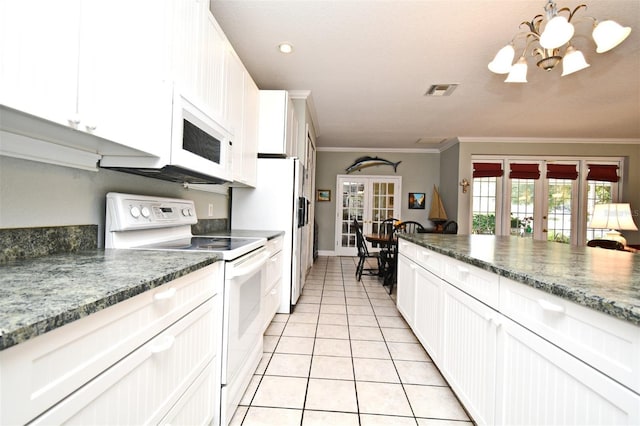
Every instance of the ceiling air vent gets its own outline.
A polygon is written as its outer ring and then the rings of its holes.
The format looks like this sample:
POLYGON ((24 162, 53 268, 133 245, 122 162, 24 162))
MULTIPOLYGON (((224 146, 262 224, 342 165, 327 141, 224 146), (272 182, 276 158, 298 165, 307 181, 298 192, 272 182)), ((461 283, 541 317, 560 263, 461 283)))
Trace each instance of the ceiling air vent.
POLYGON ((450 96, 451 94, 456 88, 459 84, 435 84, 430 86, 430 87, 425 94, 425 96, 441 97, 442 96, 450 96))

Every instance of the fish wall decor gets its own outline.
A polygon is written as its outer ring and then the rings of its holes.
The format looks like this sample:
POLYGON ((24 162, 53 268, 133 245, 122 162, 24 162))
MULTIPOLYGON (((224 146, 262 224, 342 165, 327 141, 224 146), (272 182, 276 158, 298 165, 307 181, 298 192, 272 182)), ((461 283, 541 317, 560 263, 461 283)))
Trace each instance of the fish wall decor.
POLYGON ((376 157, 365 156, 359 158, 355 160, 353 164, 346 169, 346 172, 349 173, 360 170, 367 167, 382 165, 387 165, 392 166, 395 173, 397 170, 397 168, 401 161, 395 162, 395 163, 387 160, 376 157))

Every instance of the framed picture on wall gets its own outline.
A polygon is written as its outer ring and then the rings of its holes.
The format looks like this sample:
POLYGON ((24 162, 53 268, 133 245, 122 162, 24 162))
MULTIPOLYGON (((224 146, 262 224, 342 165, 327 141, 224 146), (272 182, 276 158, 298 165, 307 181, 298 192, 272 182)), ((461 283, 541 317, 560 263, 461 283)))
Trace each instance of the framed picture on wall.
POLYGON ((317 192, 316 200, 319 201, 331 201, 331 190, 325 189, 318 189, 317 192))
POLYGON ((411 209, 425 209, 425 193, 410 192, 408 198, 408 208, 411 209))

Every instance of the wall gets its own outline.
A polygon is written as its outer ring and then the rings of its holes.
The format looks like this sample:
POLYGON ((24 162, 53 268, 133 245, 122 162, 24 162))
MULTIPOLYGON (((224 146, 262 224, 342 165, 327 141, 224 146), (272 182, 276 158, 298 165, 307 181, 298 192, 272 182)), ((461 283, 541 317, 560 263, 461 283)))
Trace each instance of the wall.
MULTIPOLYGON (((402 176, 401 213, 400 219, 407 220, 415 220, 425 225, 429 224, 427 216, 431 198, 433 185, 439 186, 440 170, 440 154, 436 152, 413 152, 391 151, 380 152, 364 151, 332 151, 319 149, 317 154, 316 179, 316 189, 331 189, 331 202, 315 202, 315 219, 318 226, 318 250, 333 252, 335 243, 335 224, 336 202, 340 200, 341 195, 336 192, 336 183, 337 175, 346 173, 345 169, 351 165, 355 159, 364 156, 379 157, 394 162, 401 161, 396 174, 390 166, 375 166, 366 168, 359 172, 355 172, 351 175, 379 175, 402 176), (409 192, 426 192, 426 210, 410 210, 407 205, 409 192)), ((441 197, 445 200, 448 196, 441 191, 441 197)))
POLYGON ((102 169, 97 172, 93 172, 18 159, 0 156, 0 228, 17 228, 51 226, 98 224, 99 246, 103 246, 106 194, 110 191, 191 199, 195 201, 197 217, 201 219, 220 218, 228 218, 228 201, 226 195, 186 189, 180 184, 148 178, 102 169), (208 205, 213 203, 214 211, 212 216, 208 215, 208 205))
MULTIPOLYGON (((636 224, 640 226, 640 144, 586 143, 546 143, 480 142, 459 142, 459 171, 458 182, 464 178, 471 180, 472 169, 471 160, 471 155, 521 155, 544 156, 591 157, 626 157, 626 161, 622 186, 622 200, 631 204, 636 224)), ((459 233, 468 233, 470 228, 471 197, 469 192, 462 195, 462 191, 458 191, 458 207, 457 216, 460 229, 459 233)), ((630 244, 640 244, 640 232, 625 231, 624 234, 630 244)))
POLYGON ((458 183, 462 179, 458 179, 459 173, 459 164, 458 160, 459 156, 459 145, 456 144, 441 152, 440 157, 440 185, 439 190, 440 194, 447 194, 447 197, 442 196, 442 200, 449 219, 456 220, 458 208, 458 197, 453 194, 461 192, 461 188, 458 183))

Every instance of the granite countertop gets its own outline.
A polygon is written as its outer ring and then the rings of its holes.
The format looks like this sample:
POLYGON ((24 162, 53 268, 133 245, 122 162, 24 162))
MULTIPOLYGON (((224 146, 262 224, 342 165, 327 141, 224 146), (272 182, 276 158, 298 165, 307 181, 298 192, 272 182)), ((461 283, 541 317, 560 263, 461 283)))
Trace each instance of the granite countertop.
POLYGON ((0 266, 0 351, 98 311, 209 265, 220 259, 213 253, 174 251, 101 250, 97 249, 65 254, 59 254, 29 259, 10 261, 0 266))
POLYGON ((640 326, 640 254, 596 248, 571 246, 564 244, 514 237, 500 237, 485 235, 402 234, 400 237, 424 247, 475 266, 613 316, 640 326))

